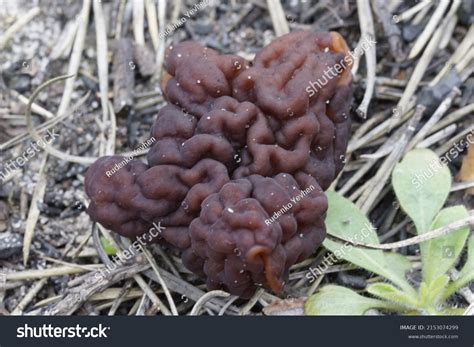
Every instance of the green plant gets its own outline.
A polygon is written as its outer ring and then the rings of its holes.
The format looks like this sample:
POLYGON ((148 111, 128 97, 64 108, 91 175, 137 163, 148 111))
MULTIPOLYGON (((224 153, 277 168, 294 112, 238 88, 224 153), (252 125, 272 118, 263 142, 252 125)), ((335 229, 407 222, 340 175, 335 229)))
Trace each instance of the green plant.
MULTIPOLYGON (((311 315, 329 315, 334 314, 359 315, 371 308, 375 308, 407 314, 461 314, 464 310, 447 307, 446 300, 460 288, 474 280, 474 236, 469 237, 469 227, 465 227, 443 236, 420 243, 422 270, 422 281, 418 288, 413 287, 407 280, 405 274, 411 267, 410 261, 405 257, 397 253, 358 247, 347 244, 343 244, 327 239, 323 245, 338 257, 386 279, 387 281, 368 285, 365 291, 373 297, 361 295, 347 288, 335 285, 327 285, 307 300, 305 306, 305 313, 311 315), (468 243, 468 252, 467 259, 457 278, 453 282, 447 273, 455 266, 466 243, 468 243)), ((465 207, 460 205, 442 209, 451 188, 451 175, 447 167, 439 164, 437 155, 426 148, 410 151, 395 168, 392 175, 392 185, 401 207, 412 220, 419 235, 444 226, 469 216, 465 207)), ((329 207, 326 223, 329 234, 352 241, 375 245, 379 243, 377 235, 366 216, 350 201, 331 191, 328 195, 329 207)))

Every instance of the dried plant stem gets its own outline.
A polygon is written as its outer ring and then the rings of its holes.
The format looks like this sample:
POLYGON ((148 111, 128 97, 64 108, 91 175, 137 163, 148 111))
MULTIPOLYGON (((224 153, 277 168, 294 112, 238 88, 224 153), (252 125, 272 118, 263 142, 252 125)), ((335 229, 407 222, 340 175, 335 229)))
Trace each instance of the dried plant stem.
MULTIPOLYGON (((97 63, 99 79, 100 96, 102 112, 102 122, 105 126, 108 118, 108 81, 107 42, 107 37, 105 21, 101 3, 97 1, 93 1, 93 6, 95 22, 96 34, 97 63)), ((104 132, 101 132, 100 137, 100 142, 99 151, 100 155, 111 154, 113 153, 106 153, 106 148, 110 147, 105 144, 104 132)))
POLYGON ((420 11, 424 8, 429 5, 431 6, 431 0, 423 0, 409 9, 404 12, 397 15, 396 16, 397 21, 400 22, 405 21, 410 19, 420 11))
MULTIPOLYGON (((42 116, 46 118, 50 119, 54 118, 54 114, 35 103, 33 103, 32 106, 32 110, 33 112, 42 116)), ((11 88, 10 92, 13 96, 19 100, 22 104, 27 105, 28 103, 28 98, 27 98, 19 93, 15 90, 11 88)))
POLYGON ((60 104, 58 108, 57 115, 60 116, 64 114, 68 108, 71 98, 74 87, 75 77, 79 69, 80 64, 89 20, 89 16, 91 4, 91 0, 84 0, 82 9, 80 15, 79 27, 76 36, 73 49, 68 68, 68 75, 74 78, 72 78, 67 81, 64 90, 62 98, 60 104))
POLYGON ((21 315, 28 304, 32 301, 47 282, 47 278, 43 278, 34 284, 32 288, 30 290, 23 298, 17 306, 12 312, 11 315, 21 315))
POLYGON ((277 37, 284 35, 290 32, 288 23, 286 19, 284 11, 281 4, 280 0, 267 0, 267 6, 273 25, 274 30, 277 37))
POLYGON ((230 294, 221 290, 214 290, 209 292, 208 292, 201 297, 195 304, 192 309, 190 313, 191 316, 195 316, 198 315, 205 302, 211 299, 211 298, 220 297, 226 298, 230 296, 230 294))
POLYGON ((144 32, 144 0, 134 0, 133 3, 133 30, 135 42, 140 45, 144 45, 145 43, 144 32))
POLYGON ((45 169, 48 157, 49 155, 45 154, 42 159, 37 183, 32 197, 29 212, 27 217, 24 237, 23 244, 23 263, 26 267, 29 258, 30 248, 34 233, 35 228, 40 212, 38 207, 40 200, 42 200, 44 196, 47 180, 46 182, 45 169))
POLYGON ((471 216, 445 226, 423 234, 400 241, 391 243, 378 245, 354 242, 337 236, 328 234, 328 238, 336 242, 340 242, 347 243, 353 246, 367 249, 390 250, 405 247, 412 245, 418 244, 444 236, 456 231, 464 227, 474 225, 474 215, 471 216))
POLYGON ((157 52, 159 47, 159 33, 158 26, 157 11, 154 0, 145 0, 145 6, 149 31, 153 46, 153 47, 156 53, 157 52))
MULTIPOLYGON (((61 267, 43 269, 37 270, 27 270, 19 272, 6 272, 6 281, 18 281, 35 279, 53 277, 75 274, 85 272, 86 270, 77 267, 65 266, 59 266, 61 267)), ((93 271, 92 267, 89 271, 93 271)))
POLYGON ((39 7, 35 7, 31 9, 26 13, 26 14, 19 19, 0 36, 0 50, 3 50, 11 38, 28 23, 41 12, 40 8, 39 7))
MULTIPOLYGON (((42 141, 39 135, 35 129, 32 125, 31 112, 31 106, 34 101, 40 92, 47 87, 52 84, 56 82, 68 79, 73 76, 59 76, 48 81, 39 86, 33 93, 29 100, 25 114, 28 130, 32 138, 37 141, 42 141)), ((49 144, 43 141, 44 145, 44 150, 50 154, 60 159, 85 165, 93 163, 97 159, 94 157, 81 157, 67 154, 56 149, 49 144)))
MULTIPOLYGON (((363 118, 367 118, 367 111, 374 92, 376 72, 376 50, 375 45, 370 45, 368 49, 365 53, 365 57, 367 70, 367 83, 363 99, 356 111, 359 116, 363 118)), ((357 4, 358 14, 362 38, 375 38, 375 33, 372 13, 371 10, 369 0, 357 0, 357 4)))
POLYGON ((407 151, 413 148, 422 140, 423 140, 433 126, 439 122, 442 117, 451 106, 455 97, 461 95, 461 92, 456 86, 449 94, 441 103, 433 114, 427 122, 423 126, 414 136, 407 147, 407 151))
POLYGON ((450 3, 450 1, 446 0, 441 0, 438 5, 435 11, 431 17, 428 23, 419 37, 418 37, 409 54, 408 59, 412 59, 418 55, 426 44, 429 39, 433 33, 436 29, 439 23, 442 19, 442 17, 450 3))
POLYGON ((149 251, 141 245, 140 246, 140 247, 143 253, 147 259, 156 275, 162 287, 166 297, 170 306, 171 312, 174 315, 178 315, 178 312, 175 304, 168 288, 165 282, 162 278, 160 274, 160 272, 155 260, 153 258, 149 251))

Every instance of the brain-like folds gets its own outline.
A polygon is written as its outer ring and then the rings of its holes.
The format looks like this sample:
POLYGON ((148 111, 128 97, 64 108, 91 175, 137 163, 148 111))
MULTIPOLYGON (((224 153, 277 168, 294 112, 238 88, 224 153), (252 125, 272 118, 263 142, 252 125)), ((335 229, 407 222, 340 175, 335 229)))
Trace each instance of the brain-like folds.
POLYGON ((327 202, 324 192, 342 168, 349 134, 349 110, 352 91, 347 47, 342 37, 335 33, 296 32, 278 38, 256 55, 252 63, 234 55, 220 55, 215 51, 193 42, 185 42, 168 48, 165 61, 166 72, 161 81, 163 92, 169 103, 161 109, 150 132, 155 141, 147 156, 148 164, 119 156, 109 156, 98 159, 87 172, 85 186, 91 201, 88 211, 93 220, 126 237, 134 238, 148 231, 154 222, 165 227, 156 240, 181 250, 183 263, 192 271, 207 280, 208 289, 224 289, 242 297, 249 297, 259 285, 278 293, 282 290, 290 266, 307 258, 322 242, 325 235, 324 218, 327 202))

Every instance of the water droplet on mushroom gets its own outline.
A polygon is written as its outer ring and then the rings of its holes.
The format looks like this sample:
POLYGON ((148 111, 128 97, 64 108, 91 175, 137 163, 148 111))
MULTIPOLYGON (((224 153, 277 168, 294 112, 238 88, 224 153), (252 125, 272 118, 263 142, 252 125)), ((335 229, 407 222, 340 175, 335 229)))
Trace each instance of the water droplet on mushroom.
POLYGON ((222 92, 219 90, 217 90, 216 93, 219 94, 222 92))
POLYGON ((208 116, 206 118, 207 120, 211 120, 209 119, 212 117, 208 116))
POLYGON ((301 238, 303 238, 304 234, 303 236, 303 233, 300 233, 299 236, 301 238))
POLYGON ((200 84, 202 82, 199 80, 197 80, 197 84, 200 84))
POLYGON ((329 104, 330 102, 330 100, 326 100, 326 104, 329 104))
POLYGON ((231 208, 227 208, 227 211, 230 213, 234 213, 234 210, 231 208))
POLYGON ((244 273, 244 270, 243 269, 239 271, 240 274, 244 273))
POLYGON ((248 79, 251 79, 251 76, 248 76, 248 79))
POLYGON ((326 47, 324 50, 324 52, 327 52, 325 53, 329 52, 329 47, 326 47))
POLYGON ((179 81, 178 83, 177 81, 176 86, 179 87, 180 85, 179 81))
POLYGON ((246 128, 248 129, 250 126, 249 124, 246 124, 245 127, 246 128))
POLYGON ((182 57, 182 56, 179 52, 177 55, 178 58, 182 57))

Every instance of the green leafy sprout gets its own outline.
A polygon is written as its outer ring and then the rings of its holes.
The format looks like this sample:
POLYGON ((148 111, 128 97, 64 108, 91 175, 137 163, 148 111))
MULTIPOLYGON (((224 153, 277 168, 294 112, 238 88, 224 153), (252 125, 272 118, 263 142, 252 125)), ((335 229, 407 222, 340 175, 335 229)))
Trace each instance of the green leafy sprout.
MULTIPOLYGON (((361 315, 373 308, 410 315, 451 315, 462 314, 465 309, 449 307, 447 301, 454 293, 474 280, 474 237, 469 235, 469 225, 443 236, 420 243, 422 280, 417 289, 406 279, 406 273, 413 267, 408 258, 398 253, 352 246, 326 239, 323 246, 340 258, 381 277, 385 280, 370 284, 365 289, 365 293, 360 294, 348 288, 336 285, 326 285, 308 299, 305 304, 305 314, 310 315, 361 315), (450 272, 458 262, 461 254, 467 243, 467 259, 454 280, 449 276, 450 272)), ((444 208, 451 186, 452 177, 448 168, 440 164, 437 155, 428 149, 416 149, 407 153, 403 160, 397 164, 392 174, 392 186, 401 207, 414 223, 418 236, 445 226, 470 216, 467 209, 461 205, 444 208)), ((329 207, 326 222, 328 234, 353 241, 355 236, 364 231, 364 243, 376 245, 380 243, 375 230, 365 215, 350 201, 334 192, 328 192, 329 207)))

